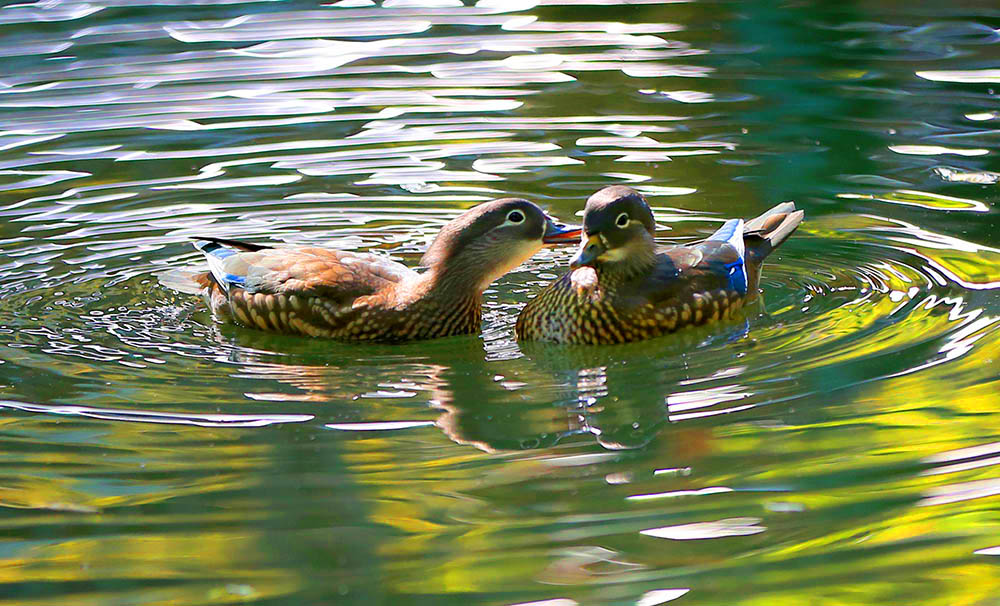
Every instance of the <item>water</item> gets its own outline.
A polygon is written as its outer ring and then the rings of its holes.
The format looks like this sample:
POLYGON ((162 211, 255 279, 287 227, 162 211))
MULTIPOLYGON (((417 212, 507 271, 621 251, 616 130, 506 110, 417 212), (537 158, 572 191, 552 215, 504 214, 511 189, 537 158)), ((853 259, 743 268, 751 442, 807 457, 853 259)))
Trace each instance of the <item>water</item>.
POLYGON ((990 3, 753 3, 598 0, 336 2, 53 0, 0 8, 0 397, 2 428, 0 604, 624 604, 997 604, 1000 461, 1000 252, 997 162, 1000 11, 990 3), (806 210, 806 223, 765 266, 763 301, 738 322, 628 346, 585 348, 517 345, 512 322, 528 296, 564 269, 571 251, 548 249, 488 290, 483 335, 400 346, 353 346, 216 324, 199 301, 160 287, 158 273, 200 262, 188 239, 199 234, 379 250, 412 264, 442 224, 475 202, 503 195, 525 196, 570 221, 591 192, 609 183, 629 183, 651 199, 665 244, 704 235, 729 216, 752 216, 787 198, 806 210))

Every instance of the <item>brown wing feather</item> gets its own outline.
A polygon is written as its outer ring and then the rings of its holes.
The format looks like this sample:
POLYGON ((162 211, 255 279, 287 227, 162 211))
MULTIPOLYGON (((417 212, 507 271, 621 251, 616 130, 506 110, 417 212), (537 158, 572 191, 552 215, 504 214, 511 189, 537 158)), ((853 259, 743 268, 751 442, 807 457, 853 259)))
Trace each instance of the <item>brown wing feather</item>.
POLYGON ((270 248, 249 252, 244 252, 225 258, 223 267, 226 271, 243 278, 246 287, 231 286, 225 294, 220 287, 209 292, 213 310, 230 315, 241 324, 266 330, 338 338, 348 340, 383 340, 390 335, 382 334, 395 327, 385 313, 398 303, 395 285, 416 273, 406 267, 378 255, 319 248, 270 248), (381 314, 382 322, 373 323, 372 314, 381 314))
POLYGON ((245 277, 246 290, 256 293, 322 297, 329 300, 345 303, 360 297, 373 295, 393 286, 413 272, 406 267, 385 258, 372 254, 317 248, 276 248, 238 254, 226 259, 225 266, 226 270, 245 277))

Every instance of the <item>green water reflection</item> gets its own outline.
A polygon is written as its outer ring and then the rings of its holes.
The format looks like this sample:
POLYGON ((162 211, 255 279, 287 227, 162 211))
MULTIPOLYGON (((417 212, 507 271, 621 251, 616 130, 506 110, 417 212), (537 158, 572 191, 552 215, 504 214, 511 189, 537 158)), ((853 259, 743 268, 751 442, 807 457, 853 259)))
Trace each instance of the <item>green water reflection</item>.
POLYGON ((1000 464, 1000 253, 996 165, 998 11, 990 3, 759 3, 624 1, 139 2, 57 0, 0 7, 0 514, 0 604, 424 604, 545 605, 996 604, 998 588, 1000 464), (197 234, 375 249, 412 265, 443 222, 479 201, 502 195, 525 196, 570 221, 595 188, 624 182, 643 191, 654 205, 663 244, 704 236, 727 216, 755 216, 781 199, 795 199, 808 220, 764 268, 762 301, 728 324, 643 343, 597 348, 516 344, 512 329, 519 307, 567 266, 570 250, 546 250, 489 289, 482 336, 397 346, 358 347, 216 324, 199 301, 160 287, 157 273, 200 262, 188 239, 197 234))

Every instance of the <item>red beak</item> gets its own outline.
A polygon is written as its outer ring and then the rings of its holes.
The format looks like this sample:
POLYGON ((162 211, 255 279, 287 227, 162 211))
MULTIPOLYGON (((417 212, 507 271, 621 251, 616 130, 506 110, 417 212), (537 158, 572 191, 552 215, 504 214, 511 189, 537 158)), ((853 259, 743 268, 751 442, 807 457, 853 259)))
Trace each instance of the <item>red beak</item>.
POLYGON ((567 226, 548 219, 546 223, 545 231, 543 237, 543 243, 548 244, 557 244, 578 241, 581 235, 583 229, 579 226, 567 226))

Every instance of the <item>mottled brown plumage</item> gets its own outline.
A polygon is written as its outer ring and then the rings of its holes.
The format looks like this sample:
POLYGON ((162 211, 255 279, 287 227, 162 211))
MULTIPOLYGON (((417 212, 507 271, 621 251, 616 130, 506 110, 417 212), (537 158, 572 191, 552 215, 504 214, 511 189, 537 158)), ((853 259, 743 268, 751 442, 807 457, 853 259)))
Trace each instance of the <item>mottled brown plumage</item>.
POLYGON ((689 326, 705 324, 729 318, 757 294, 760 270, 764 258, 794 232, 804 216, 791 202, 780 204, 752 221, 731 220, 706 241, 659 250, 653 239, 655 227, 651 210, 640 193, 623 185, 601 189, 588 200, 584 215, 584 235, 579 252, 572 262, 570 270, 528 303, 517 319, 516 332, 519 339, 578 344, 613 344, 653 338, 689 326))
POLYGON ((263 330, 353 341, 399 342, 479 332, 482 292, 490 282, 523 262, 545 244, 571 240, 580 230, 555 224, 539 207, 523 199, 504 199, 481 204, 446 224, 421 260, 428 269, 421 273, 380 255, 314 247, 269 247, 215 238, 202 238, 195 243, 206 255, 212 271, 191 275, 170 274, 163 283, 181 291, 206 294, 211 307, 220 317, 263 330))

